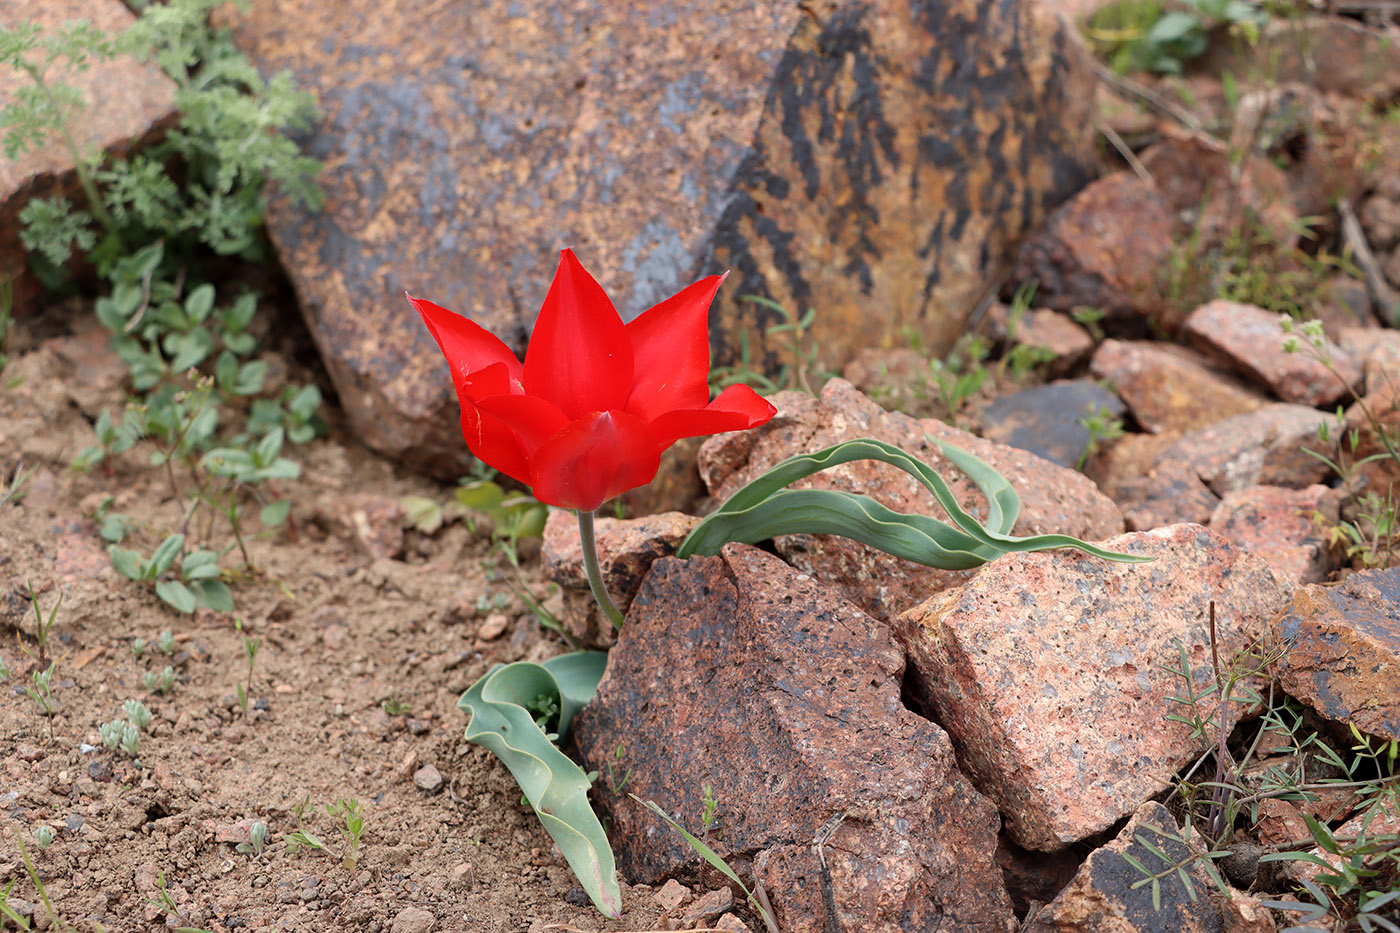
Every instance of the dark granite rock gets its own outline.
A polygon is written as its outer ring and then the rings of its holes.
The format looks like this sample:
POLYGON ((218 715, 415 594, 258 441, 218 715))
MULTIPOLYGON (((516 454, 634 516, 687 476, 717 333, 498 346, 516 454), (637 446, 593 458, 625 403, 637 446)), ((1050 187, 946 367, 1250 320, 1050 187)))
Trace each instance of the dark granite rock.
POLYGON ((727 3, 623 0, 410 2, 265 0, 241 19, 237 42, 267 71, 287 67, 318 94, 327 119, 310 140, 312 153, 326 160, 327 209, 316 215, 274 206, 268 223, 353 428, 372 448, 453 476, 467 463, 451 388, 434 342, 401 297, 405 289, 469 316, 522 351, 562 246, 573 246, 628 319, 704 274, 732 269, 711 320, 718 362, 733 362, 745 331, 757 366, 776 371, 786 337, 764 333, 779 315, 739 296, 760 292, 798 313, 821 306, 811 331, 829 366, 913 326, 936 353, 950 345, 1015 241, 1085 182, 1092 159, 1092 72, 1082 47, 1058 19, 1031 0, 938 0, 727 3))
POLYGON ((1022 928, 1026 933, 1108 933, 1112 931, 1142 931, 1146 933, 1221 933, 1225 929, 1222 917, 1209 894, 1214 886, 1198 862, 1190 860, 1187 848, 1171 838, 1181 832, 1170 812, 1159 803, 1150 802, 1141 807, 1113 841, 1092 853, 1070 884, 1022 928), (1127 853, 1154 873, 1170 867, 1138 839, 1145 839, 1175 862, 1181 861, 1194 889, 1189 895, 1179 876, 1173 872, 1159 882, 1160 907, 1154 907, 1154 885, 1134 886, 1144 875, 1123 857, 1127 853))
POLYGON ((1119 396, 1090 380, 1074 380, 1033 387, 1000 397, 982 412, 983 436, 989 440, 1028 451, 1053 463, 1075 469, 1090 440, 1090 432, 1080 421, 1088 414, 1104 409, 1114 418, 1122 415, 1126 408, 1119 396))
POLYGON ((744 876, 753 865, 774 903, 779 926, 789 933, 822 933, 835 928, 886 933, 903 930, 1011 931, 1016 925, 994 856, 997 812, 959 775, 946 734, 902 706, 899 693, 904 658, 886 625, 862 613, 834 592, 756 548, 730 544, 719 557, 657 561, 634 601, 596 698, 575 720, 577 742, 585 767, 603 772, 594 800, 608 822, 620 869, 631 881, 652 884, 696 866, 698 859, 681 837, 615 787, 625 771, 625 790, 655 803, 697 831, 704 785, 713 786, 721 814, 708 842, 744 876))

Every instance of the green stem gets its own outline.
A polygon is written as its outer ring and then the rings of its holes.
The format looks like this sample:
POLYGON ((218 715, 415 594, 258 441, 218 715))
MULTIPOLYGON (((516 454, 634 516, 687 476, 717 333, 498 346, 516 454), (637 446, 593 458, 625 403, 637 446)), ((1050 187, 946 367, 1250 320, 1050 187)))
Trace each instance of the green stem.
POLYGON ((615 628, 620 629, 623 623, 623 616, 609 595, 601 575, 597 552, 594 530, 594 512, 579 509, 576 514, 578 521, 585 568, 591 590, 600 608, 612 622, 615 628))

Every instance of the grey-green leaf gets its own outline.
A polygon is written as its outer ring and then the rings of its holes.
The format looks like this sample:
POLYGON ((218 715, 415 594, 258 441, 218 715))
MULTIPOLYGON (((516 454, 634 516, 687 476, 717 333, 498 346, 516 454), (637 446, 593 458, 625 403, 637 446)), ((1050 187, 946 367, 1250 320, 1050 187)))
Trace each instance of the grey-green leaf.
POLYGON ((540 664, 521 662, 494 667, 463 695, 458 705, 472 715, 464 737, 493 751, 512 773, 547 832, 551 835, 580 883, 600 912, 616 920, 621 914, 621 898, 613 855, 604 831, 586 799, 591 783, 583 771, 551 742, 526 706, 543 697, 558 707, 557 733, 565 735, 576 712, 592 699, 606 664, 606 653, 582 652, 557 657, 540 664))
POLYGON ((728 541, 755 543, 780 534, 839 534, 911 561, 944 569, 968 569, 1007 553, 1071 547, 1105 559, 1139 562, 1150 558, 1108 551, 1070 536, 1057 534, 1018 538, 1007 535, 1019 514, 1020 500, 1011 484, 996 470, 966 450, 930 437, 946 458, 969 476, 988 499, 988 517, 985 526, 962 508, 943 479, 926 464, 894 446, 868 438, 841 443, 812 454, 789 458, 742 488, 691 532, 677 551, 677 556, 714 555, 728 541), (872 459, 889 463, 911 473, 934 497, 957 527, 929 517, 896 512, 867 497, 833 490, 786 490, 784 486, 831 466, 860 459, 872 459))

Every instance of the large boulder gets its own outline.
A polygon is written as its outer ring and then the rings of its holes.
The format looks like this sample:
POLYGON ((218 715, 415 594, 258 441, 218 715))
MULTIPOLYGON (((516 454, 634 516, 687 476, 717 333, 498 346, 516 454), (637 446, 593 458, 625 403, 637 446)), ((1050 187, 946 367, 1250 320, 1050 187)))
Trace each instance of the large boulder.
POLYGON ((947 734, 900 703, 904 656, 887 625, 865 615, 835 592, 758 549, 730 543, 718 557, 658 560, 633 602, 595 699, 574 722, 584 768, 601 772, 593 800, 603 812, 622 873, 635 883, 658 884, 670 875, 694 872, 700 860, 681 837, 626 794, 653 801, 692 831, 700 832, 706 787, 718 805, 707 842, 746 878, 752 870, 770 894, 780 928, 789 933, 822 933, 835 929, 888 933, 905 930, 1011 931, 1016 923, 994 854, 999 819, 994 808, 960 775, 947 734))
POLYGON ((728 268, 735 274, 718 299, 712 331, 719 362, 734 362, 746 334, 755 366, 776 370, 787 338, 764 333, 779 315, 740 296, 764 294, 796 313, 817 307, 810 334, 831 367, 872 343, 890 345, 910 326, 938 353, 952 343, 1014 242, 1086 181, 1093 154, 1089 114, 1093 77, 1086 54, 1058 19, 1031 0, 913 0, 729 3, 718 0, 587 0, 567 5, 499 0, 428 2, 265 0, 240 19, 237 42, 267 71, 288 67, 318 95, 327 117, 310 139, 311 152, 326 161, 327 208, 319 215, 276 205, 268 223, 354 429, 371 447, 448 474, 468 462, 440 353, 401 295, 406 289, 460 311, 522 350, 562 246, 574 246, 628 319, 702 275, 728 268))

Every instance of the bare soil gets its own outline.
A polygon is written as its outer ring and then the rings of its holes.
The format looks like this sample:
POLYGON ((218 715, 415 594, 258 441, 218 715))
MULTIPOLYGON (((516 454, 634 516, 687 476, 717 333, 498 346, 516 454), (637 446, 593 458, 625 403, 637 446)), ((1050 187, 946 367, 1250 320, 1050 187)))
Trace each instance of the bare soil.
MULTIPOLYGON (((260 645, 246 712, 236 703, 235 686, 248 678, 236 616, 205 611, 183 616, 114 570, 91 514, 106 495, 137 523, 128 543, 149 551, 181 518, 167 473, 148 465, 149 448, 135 448, 107 471, 74 472, 68 464, 92 440, 91 422, 103 408, 121 411, 120 365, 103 356, 101 337, 39 339, 21 329, 0 380, 0 468, 6 480, 34 466, 18 500, 0 506, 0 657, 10 669, 0 710, 0 884, 14 883, 8 902, 42 930, 54 926, 19 852, 21 838, 61 928, 120 930, 428 930, 647 930, 661 913, 644 887, 623 887, 627 911, 620 922, 606 921, 590 906, 506 771, 489 753, 462 741, 466 715, 455 704, 466 687, 495 663, 547 657, 564 649, 511 594, 503 574, 512 573, 488 540, 458 521, 427 537, 409 529, 398 548, 399 517, 387 504, 408 494, 448 500, 451 488, 401 472, 339 432, 287 452, 303 466, 301 479, 282 488, 294 501, 288 528, 249 544, 257 572, 234 583, 237 616, 260 645), (98 730, 133 697, 155 713, 136 757, 102 747, 98 730), (346 867, 344 841, 324 806, 352 797, 364 806, 365 830, 355 866, 346 867), (56 712, 48 719, 22 689, 54 659, 56 712), (28 592, 31 583, 46 611, 63 599, 44 657, 40 657, 28 592), (297 805, 309 799, 300 824, 326 847, 288 854, 281 837, 298 829, 297 805), (259 858, 235 850, 255 819, 269 825, 268 847, 259 858), (145 690, 142 675, 170 664, 179 678, 167 696, 145 690), (168 658, 153 647, 167 628, 176 648, 168 658), (488 603, 498 593, 509 597, 501 620, 488 603), (53 842, 40 851, 39 826, 52 827, 53 842), (138 658, 131 647, 138 637, 151 646, 138 658), (175 909, 161 905, 161 880, 175 909)), ((538 558, 527 551, 522 584, 543 596, 538 558)))

